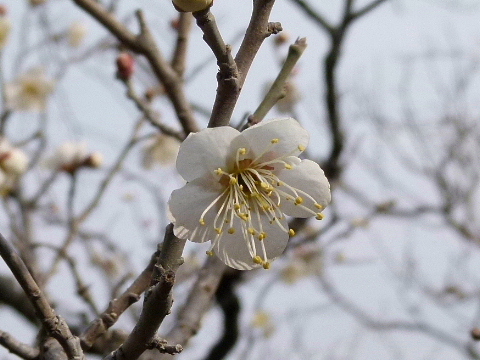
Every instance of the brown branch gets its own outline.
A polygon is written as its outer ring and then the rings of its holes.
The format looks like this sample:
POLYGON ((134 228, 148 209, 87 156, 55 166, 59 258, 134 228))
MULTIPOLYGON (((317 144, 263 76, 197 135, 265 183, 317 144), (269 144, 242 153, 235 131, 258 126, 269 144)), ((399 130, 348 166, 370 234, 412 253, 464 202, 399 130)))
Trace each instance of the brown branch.
POLYGON ((177 37, 176 44, 174 52, 171 63, 172 68, 176 71, 178 75, 183 79, 186 67, 187 52, 189 36, 192 25, 193 16, 189 13, 180 13, 178 22, 177 37))
POLYGON ((152 284, 146 294, 143 308, 139 320, 126 340, 120 347, 105 358, 105 360, 136 360, 155 340, 155 335, 165 316, 169 314, 172 303, 172 290, 175 278, 175 272, 183 261, 181 257, 186 240, 182 240, 175 237, 173 233, 173 224, 169 224, 166 229, 164 241, 162 247, 161 253, 155 266, 153 272, 152 284))
POLYGON ((127 88, 127 97, 133 100, 138 109, 142 112, 145 118, 150 124, 158 129, 161 133, 177 138, 179 141, 183 141, 186 137, 184 133, 180 131, 178 131, 163 123, 159 121, 160 115, 154 111, 148 102, 141 98, 136 92, 131 79, 121 79, 127 88))
POLYGON ((58 316, 50 305, 46 297, 38 286, 22 260, 1 233, 0 235, 0 254, 25 292, 36 311, 37 315, 43 326, 47 334, 57 340, 63 348, 69 359, 78 360, 84 359, 84 355, 80 345, 79 339, 72 334, 66 322, 59 316, 58 316))
POLYGON ((228 125, 248 72, 253 61, 259 49, 265 38, 282 30, 280 23, 269 23, 269 16, 275 1, 276 0, 255 0, 252 15, 244 39, 236 56, 235 61, 238 71, 238 78, 230 77, 223 78, 219 75, 219 81, 217 89, 217 93, 210 120, 208 127, 223 126, 228 125))
POLYGON ((118 297, 114 299, 109 303, 108 307, 98 318, 91 322, 87 329, 83 333, 80 337, 84 348, 88 348, 92 347, 96 340, 101 336, 106 333, 109 328, 114 325, 119 318, 131 305, 139 300, 142 293, 149 287, 153 274, 154 267, 158 260, 160 252, 158 249, 152 256, 148 265, 127 289, 118 297))
POLYGON ((167 95, 175 109, 178 119, 182 126, 185 133, 199 131, 191 108, 186 98, 183 83, 177 73, 168 62, 160 51, 146 23, 143 13, 139 10, 136 14, 140 28, 140 34, 135 35, 111 13, 107 11, 104 7, 94 0, 73 0, 76 4, 92 16, 117 38, 121 43, 132 51, 144 55, 148 61, 159 82, 163 84, 167 95))
MULTIPOLYGON (((231 54, 231 47, 225 43, 218 29, 214 15, 210 12, 210 7, 204 11, 192 13, 196 19, 197 24, 204 33, 203 39, 208 44, 217 60, 219 71, 217 75, 218 86, 217 91, 217 95, 221 93, 227 96, 238 95, 241 89, 237 65, 231 54)), ((224 111, 225 108, 214 106, 210 118, 210 126, 215 126, 211 124, 228 124, 230 120, 234 107, 236 101, 236 97, 232 97, 233 102, 232 106, 228 106, 228 111, 224 111)))
POLYGON ((12 353, 18 356, 23 359, 28 360, 34 360, 38 358, 40 351, 36 348, 31 347, 31 346, 21 342, 8 333, 0 330, 0 344, 12 353))
MULTIPOLYGON (((169 343, 176 344, 181 344, 184 348, 192 336, 196 334, 200 327, 201 321, 204 315, 210 308, 213 302, 213 297, 219 284, 221 278, 227 266, 215 256, 208 258, 201 270, 199 271, 197 279, 191 290, 185 303, 181 309, 177 313, 174 326, 165 337, 169 343)), ((165 355, 161 355, 157 360, 166 360, 171 358, 165 355)))
POLYGON ((330 33, 334 31, 333 25, 332 25, 322 16, 315 10, 312 8, 310 4, 303 0, 292 0, 292 2, 299 6, 307 16, 311 18, 314 22, 321 26, 326 31, 330 33))

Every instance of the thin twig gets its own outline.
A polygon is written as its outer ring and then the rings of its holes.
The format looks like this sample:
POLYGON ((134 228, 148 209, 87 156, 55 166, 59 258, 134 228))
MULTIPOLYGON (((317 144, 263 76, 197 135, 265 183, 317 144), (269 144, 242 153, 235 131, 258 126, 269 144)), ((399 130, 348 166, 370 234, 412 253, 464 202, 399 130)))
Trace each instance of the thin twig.
POLYGON ((248 127, 258 123, 264 119, 264 118, 277 102, 285 96, 285 85, 294 68, 307 46, 306 39, 304 38, 298 38, 296 42, 289 47, 289 51, 286 59, 280 71, 272 85, 262 101, 248 121, 248 127))
POLYGON ((40 353, 39 349, 30 346, 30 345, 23 343, 16 339, 10 334, 6 332, 0 330, 0 344, 12 353, 18 356, 23 359, 28 360, 33 360, 37 359, 40 353))

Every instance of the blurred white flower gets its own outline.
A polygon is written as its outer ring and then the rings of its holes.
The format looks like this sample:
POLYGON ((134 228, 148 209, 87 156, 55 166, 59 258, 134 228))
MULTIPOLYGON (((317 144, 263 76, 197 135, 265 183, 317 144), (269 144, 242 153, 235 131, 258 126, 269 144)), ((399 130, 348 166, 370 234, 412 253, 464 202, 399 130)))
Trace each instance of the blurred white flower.
POLYGON ((321 213, 331 199, 329 183, 319 165, 309 160, 301 160, 297 156, 305 150, 309 139, 308 133, 292 117, 261 123, 241 132, 229 127, 209 128, 188 136, 181 146, 177 159, 177 169, 182 177, 188 182, 184 187, 173 192, 169 201, 169 206, 175 227, 174 231, 176 236, 196 242, 213 241, 209 255, 215 254, 228 266, 242 270, 251 269, 261 266, 269 269, 271 261, 282 254, 293 231, 289 230, 287 220, 284 215, 323 218, 321 213))
POLYGON ((164 165, 168 165, 174 163, 176 159, 180 146, 180 142, 176 138, 162 134, 158 134, 153 141, 144 148, 143 159, 142 163, 143 167, 147 169, 151 169, 155 164, 164 165))
POLYGON ((55 86, 55 82, 46 76, 43 70, 39 68, 35 68, 22 75, 16 80, 13 82, 6 84, 5 91, 7 107, 12 110, 43 111, 45 111, 49 95, 53 92, 55 86))
POLYGON ((103 163, 103 154, 96 152, 90 154, 87 150, 87 144, 84 142, 65 142, 58 148, 53 156, 47 160, 46 165, 52 169, 59 170, 71 173, 75 172, 79 167, 84 167, 99 168, 103 163))
POLYGON ((67 35, 69 45, 73 47, 79 47, 83 42, 87 34, 88 30, 85 24, 81 22, 75 22, 69 27, 67 35))
POLYGON ((321 249, 307 245, 294 250, 293 257, 290 262, 281 272, 281 277, 284 282, 292 284, 305 277, 314 276, 319 276, 322 274, 324 267, 324 261, 321 249))
POLYGON ((252 326, 259 329, 263 331, 263 336, 267 338, 271 336, 274 332, 275 331, 275 327, 272 321, 272 318, 270 314, 264 311, 257 311, 254 316, 254 317, 252 321, 252 326))
POLYGON ((6 13, 6 9, 3 9, 3 11, 0 11, 0 51, 5 46, 9 36, 11 29, 11 22, 9 18, 7 17, 6 13))

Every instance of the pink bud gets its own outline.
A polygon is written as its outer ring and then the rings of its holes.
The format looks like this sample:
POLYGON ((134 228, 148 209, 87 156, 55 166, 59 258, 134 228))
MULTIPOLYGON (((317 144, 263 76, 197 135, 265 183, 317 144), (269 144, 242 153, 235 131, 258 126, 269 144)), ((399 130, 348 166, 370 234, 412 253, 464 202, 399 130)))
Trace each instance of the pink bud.
POLYGON ((127 52, 121 52, 117 58, 116 62, 117 66, 117 77, 123 80, 127 80, 130 79, 133 74, 135 70, 135 60, 133 56, 129 53, 127 52))

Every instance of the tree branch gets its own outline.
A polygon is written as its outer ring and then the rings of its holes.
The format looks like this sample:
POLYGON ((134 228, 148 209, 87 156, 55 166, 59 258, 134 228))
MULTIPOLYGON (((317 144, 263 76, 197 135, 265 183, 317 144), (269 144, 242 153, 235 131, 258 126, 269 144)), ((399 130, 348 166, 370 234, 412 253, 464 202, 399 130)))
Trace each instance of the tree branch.
POLYGON ((50 305, 47 299, 33 278, 23 261, 13 249, 5 238, 0 233, 0 254, 27 295, 36 311, 37 315, 43 326, 47 334, 57 340, 63 348, 69 359, 76 360, 80 360, 84 359, 84 355, 80 345, 79 339, 72 334, 66 322, 59 316, 58 316, 50 305))

